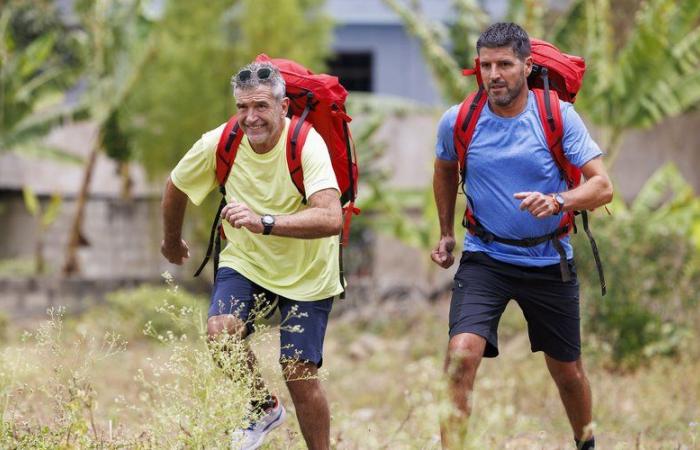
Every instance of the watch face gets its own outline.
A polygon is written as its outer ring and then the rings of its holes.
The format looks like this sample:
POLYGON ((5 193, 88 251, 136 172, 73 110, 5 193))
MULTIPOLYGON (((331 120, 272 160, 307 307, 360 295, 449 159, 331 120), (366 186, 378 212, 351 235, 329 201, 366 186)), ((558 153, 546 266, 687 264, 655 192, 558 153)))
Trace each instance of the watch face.
POLYGON ((563 207, 565 202, 564 198, 559 194, 556 194, 555 197, 555 199, 560 206, 563 207))
POLYGON ((264 215, 261 220, 264 225, 274 225, 275 221, 273 216, 269 215, 264 215))

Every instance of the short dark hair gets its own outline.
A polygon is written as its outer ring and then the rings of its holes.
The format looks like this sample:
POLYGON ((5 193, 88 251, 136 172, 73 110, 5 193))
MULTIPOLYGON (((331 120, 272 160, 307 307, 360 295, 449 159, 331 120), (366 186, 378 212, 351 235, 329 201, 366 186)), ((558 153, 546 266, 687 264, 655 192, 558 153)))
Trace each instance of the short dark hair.
POLYGON ((477 41, 476 47, 477 55, 482 47, 491 48, 510 46, 515 54, 519 59, 523 60, 531 54, 530 40, 526 31, 521 27, 514 23, 499 22, 491 25, 481 34, 477 41))

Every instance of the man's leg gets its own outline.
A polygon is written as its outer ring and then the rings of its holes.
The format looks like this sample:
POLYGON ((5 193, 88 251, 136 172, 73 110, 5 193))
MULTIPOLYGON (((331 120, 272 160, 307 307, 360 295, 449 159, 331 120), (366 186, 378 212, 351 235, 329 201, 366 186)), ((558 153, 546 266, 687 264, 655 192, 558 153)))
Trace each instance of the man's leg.
POLYGON ((281 316, 280 339, 281 355, 280 359, 286 383, 294 403, 299 424, 307 446, 311 450, 327 450, 330 445, 330 414, 328 404, 318 376, 318 370, 323 362, 323 345, 329 316, 333 303, 333 298, 314 301, 298 301, 280 298, 279 305, 281 316))
MULTIPOLYGON (((237 344, 236 340, 241 342, 247 335, 247 331, 246 324, 239 318, 231 314, 224 314, 210 317, 207 322, 207 331, 213 358, 218 365, 224 370, 227 376, 234 378, 239 374, 243 374, 238 369, 237 361, 226 360, 232 356, 230 347, 237 344)), ((241 343, 243 346, 247 368, 253 379, 254 403, 260 403, 260 400, 265 400, 265 397, 269 397, 269 392, 258 368, 255 356, 246 343, 241 343)))
POLYGON ((585 429, 592 423, 592 397, 589 383, 584 370, 581 358, 575 361, 569 362, 562 362, 545 355, 546 363, 550 373, 556 384, 576 439, 580 441, 586 441, 592 437, 590 430, 585 429))
POLYGON ((470 333, 464 333, 453 336, 449 341, 444 369, 447 377, 448 385, 448 394, 454 408, 451 414, 441 425, 442 448, 458 448, 466 438, 468 426, 468 418, 471 412, 471 395, 473 391, 476 374, 482 358, 487 341, 481 336, 470 333))
POLYGON ((262 293, 264 301, 272 301, 274 297, 233 269, 224 267, 218 270, 212 293, 208 315, 207 330, 212 355, 215 361, 224 371, 226 375, 234 379, 248 379, 252 380, 251 405, 254 410, 265 410, 274 404, 258 368, 256 359, 244 339, 254 331, 251 322, 267 304, 260 302, 262 293))
POLYGON ((302 434, 309 450, 326 450, 330 448, 330 413, 328 404, 317 373, 318 369, 314 363, 300 362, 283 363, 283 370, 287 386, 291 395, 302 434))

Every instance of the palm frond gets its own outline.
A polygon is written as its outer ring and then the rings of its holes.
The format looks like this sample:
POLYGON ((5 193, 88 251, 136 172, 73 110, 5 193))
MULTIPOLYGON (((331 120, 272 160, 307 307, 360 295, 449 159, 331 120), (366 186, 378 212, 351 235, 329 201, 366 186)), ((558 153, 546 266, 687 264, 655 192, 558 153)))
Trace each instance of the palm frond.
POLYGON ((444 48, 436 37, 436 33, 430 27, 429 21, 404 5, 397 0, 383 0, 387 5, 399 15, 411 34, 418 39, 425 57, 434 74, 435 78, 438 82, 444 98, 452 102, 457 102, 463 98, 468 89, 468 82, 461 74, 459 65, 449 52, 444 48))

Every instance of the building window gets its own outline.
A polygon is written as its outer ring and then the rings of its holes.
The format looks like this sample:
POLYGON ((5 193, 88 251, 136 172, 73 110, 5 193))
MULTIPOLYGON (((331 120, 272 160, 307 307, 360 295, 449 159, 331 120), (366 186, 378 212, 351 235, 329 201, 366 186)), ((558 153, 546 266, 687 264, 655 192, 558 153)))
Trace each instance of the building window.
POLYGON ((342 85, 349 91, 357 91, 372 92, 372 54, 368 52, 363 53, 353 52, 338 52, 334 58, 328 61, 329 73, 338 77, 342 85))

